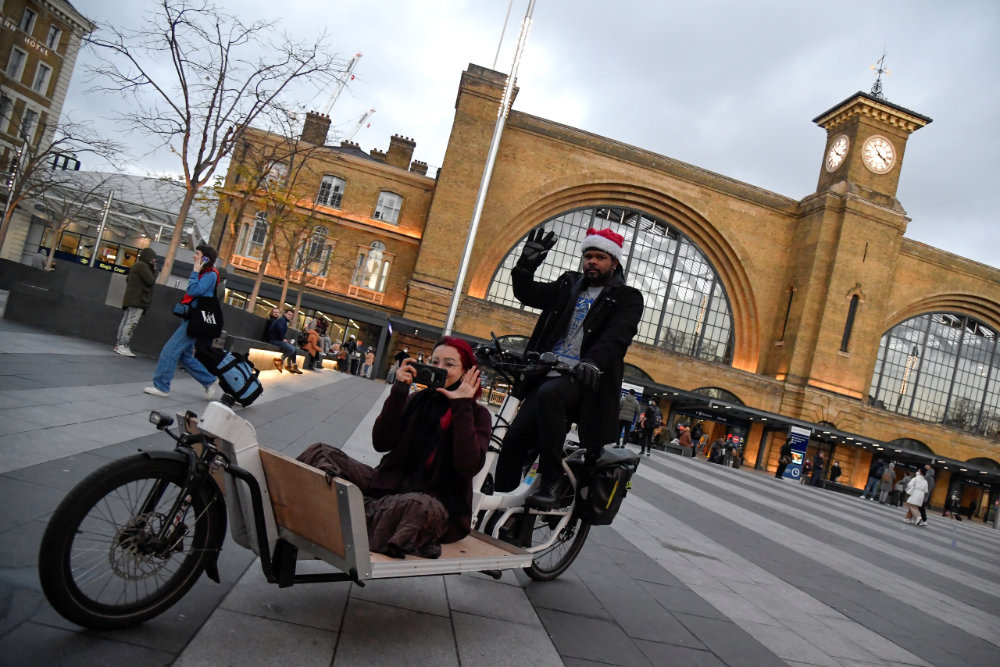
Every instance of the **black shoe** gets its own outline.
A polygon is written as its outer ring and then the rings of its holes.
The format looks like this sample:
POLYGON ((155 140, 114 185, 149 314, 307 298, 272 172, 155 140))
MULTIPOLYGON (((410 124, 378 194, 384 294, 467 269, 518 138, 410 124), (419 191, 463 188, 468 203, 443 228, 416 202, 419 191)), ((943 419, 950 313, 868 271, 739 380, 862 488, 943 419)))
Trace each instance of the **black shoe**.
POLYGON ((560 502, 560 498, 557 493, 559 480, 556 476, 551 479, 547 479, 543 477, 540 482, 538 489, 526 498, 524 505, 540 509, 553 509, 559 506, 560 502))

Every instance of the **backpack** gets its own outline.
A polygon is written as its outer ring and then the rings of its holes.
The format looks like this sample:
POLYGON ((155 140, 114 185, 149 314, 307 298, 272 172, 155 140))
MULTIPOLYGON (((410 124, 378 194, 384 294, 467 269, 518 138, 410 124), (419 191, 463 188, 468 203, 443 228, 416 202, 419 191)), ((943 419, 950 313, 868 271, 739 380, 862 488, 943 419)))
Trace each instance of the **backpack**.
POLYGON ((300 348, 304 347, 308 341, 308 331, 303 331, 298 334, 296 341, 297 346, 300 348))
POLYGON ((262 394, 263 388, 258 378, 259 372, 245 355, 231 352, 217 348, 207 348, 195 352, 196 358, 218 379, 220 386, 225 394, 232 397, 232 401, 244 406, 248 406, 252 403, 262 394))

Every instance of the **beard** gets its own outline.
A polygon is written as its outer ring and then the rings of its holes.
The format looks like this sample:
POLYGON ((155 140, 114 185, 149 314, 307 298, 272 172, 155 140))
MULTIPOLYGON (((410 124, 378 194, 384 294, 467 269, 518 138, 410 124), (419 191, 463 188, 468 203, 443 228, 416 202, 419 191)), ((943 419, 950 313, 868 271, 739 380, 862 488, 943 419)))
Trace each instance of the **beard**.
POLYGON ((587 285, 591 286, 598 285, 602 285, 606 284, 614 273, 616 267, 613 267, 606 272, 600 272, 598 269, 584 270, 584 279, 587 285))

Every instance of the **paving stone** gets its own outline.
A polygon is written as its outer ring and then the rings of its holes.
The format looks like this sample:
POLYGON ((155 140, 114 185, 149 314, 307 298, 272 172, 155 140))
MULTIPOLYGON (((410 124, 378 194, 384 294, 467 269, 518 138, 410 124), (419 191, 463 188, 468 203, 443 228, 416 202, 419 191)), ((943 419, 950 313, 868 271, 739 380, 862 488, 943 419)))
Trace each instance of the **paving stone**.
POLYGON ((327 667, 336 649, 338 635, 335 631, 321 630, 296 624, 264 619, 253 615, 243 614, 223 609, 217 609, 200 632, 174 664, 175 667, 216 667, 220 665, 255 665, 270 664, 295 665, 299 667, 327 667))
POLYGON ((353 667, 359 665, 375 667, 423 667, 427 665, 446 667, 459 664, 451 618, 394 607, 352 598, 349 603, 333 663, 333 667, 353 667))
POLYGON ((647 664, 648 660, 617 623, 609 619, 600 619, 572 614, 548 609, 539 609, 538 613, 556 648, 562 656, 584 659, 612 665, 634 665, 647 664))
POLYGON ((558 667, 564 663, 553 646, 548 634, 532 611, 534 623, 527 629, 522 624, 507 620, 462 613, 455 610, 452 616, 459 659, 462 665, 474 665, 478 667, 507 667, 511 665, 529 665, 533 667, 558 667))

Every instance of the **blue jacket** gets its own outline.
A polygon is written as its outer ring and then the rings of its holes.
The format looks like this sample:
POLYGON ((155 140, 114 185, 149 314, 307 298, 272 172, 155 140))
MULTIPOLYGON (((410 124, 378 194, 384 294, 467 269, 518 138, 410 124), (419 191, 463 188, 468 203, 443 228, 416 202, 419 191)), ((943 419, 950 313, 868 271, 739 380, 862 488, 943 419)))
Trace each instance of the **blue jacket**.
POLYGON ((288 325, 288 319, 283 315, 275 320, 271 325, 269 331, 269 342, 275 343, 283 341, 286 337, 288 325))

